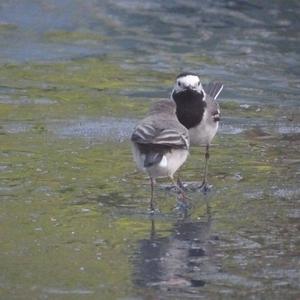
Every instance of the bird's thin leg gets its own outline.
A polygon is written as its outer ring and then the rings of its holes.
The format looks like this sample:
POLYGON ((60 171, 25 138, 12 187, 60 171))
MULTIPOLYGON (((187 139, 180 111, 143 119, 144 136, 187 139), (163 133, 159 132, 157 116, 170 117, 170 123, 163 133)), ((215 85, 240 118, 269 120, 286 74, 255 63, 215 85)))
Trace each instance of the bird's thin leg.
POLYGON ((179 187, 173 177, 171 177, 172 183, 174 184, 180 195, 180 200, 177 205, 176 208, 184 211, 184 215, 186 218, 187 214, 188 208, 190 208, 189 199, 185 194, 183 190, 179 187))
POLYGON ((181 180, 179 175, 178 174, 177 181, 177 187, 178 185, 181 189, 182 190, 186 190, 186 188, 184 186, 183 182, 181 180))
POLYGON ((150 205, 150 209, 153 213, 154 209, 154 205, 153 201, 154 202, 153 198, 154 190, 154 180, 151 176, 150 178, 151 194, 150 205))
POLYGON ((150 238, 152 241, 155 237, 155 222, 152 216, 151 218, 151 227, 150 238))
POLYGON ((208 161, 210 156, 209 151, 209 145, 206 146, 205 159, 205 166, 204 177, 203 181, 206 186, 207 183, 208 167, 208 161))
POLYGON ((181 196, 184 203, 187 203, 188 202, 188 198, 185 194, 185 193, 181 187, 177 184, 173 177, 170 177, 173 184, 173 186, 174 184, 176 188, 181 196))
POLYGON ((202 188, 207 189, 207 180, 208 168, 209 152, 209 145, 206 145, 205 160, 204 174, 203 181, 201 187, 202 188))

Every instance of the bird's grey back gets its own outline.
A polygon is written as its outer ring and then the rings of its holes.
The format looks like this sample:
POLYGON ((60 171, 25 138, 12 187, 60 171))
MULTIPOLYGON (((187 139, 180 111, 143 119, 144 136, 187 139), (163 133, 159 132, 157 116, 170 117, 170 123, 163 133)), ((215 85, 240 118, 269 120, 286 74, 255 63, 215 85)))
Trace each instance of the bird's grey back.
POLYGON ((157 102, 151 107, 151 108, 147 117, 142 121, 145 123, 149 123, 149 122, 153 124, 153 126, 159 130, 168 129, 173 129, 177 131, 181 134, 185 134, 188 135, 188 131, 178 120, 176 114, 176 104, 174 101, 168 100, 161 100, 157 102))
POLYGON ((155 102, 149 111, 149 115, 154 115, 162 113, 165 113, 171 116, 175 116, 176 110, 176 105, 173 101, 169 100, 161 100, 156 102, 155 102))
POLYGON ((141 144, 157 144, 174 147, 185 148, 189 149, 189 136, 188 131, 178 120, 176 114, 176 104, 170 100, 163 100, 155 103, 150 110, 148 117, 145 118, 139 122, 134 131, 131 138, 132 141, 141 144))

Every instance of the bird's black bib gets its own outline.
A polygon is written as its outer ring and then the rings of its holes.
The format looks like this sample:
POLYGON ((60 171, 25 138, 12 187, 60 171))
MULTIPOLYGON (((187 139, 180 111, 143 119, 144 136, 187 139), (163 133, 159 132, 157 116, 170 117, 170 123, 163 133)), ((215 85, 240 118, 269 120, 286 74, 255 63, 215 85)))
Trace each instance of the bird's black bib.
POLYGON ((204 111, 207 103, 203 100, 204 96, 203 92, 199 92, 191 90, 185 90, 180 92, 173 92, 172 97, 176 104, 177 108, 176 112, 179 122, 184 125, 188 129, 199 125, 203 117, 204 111))

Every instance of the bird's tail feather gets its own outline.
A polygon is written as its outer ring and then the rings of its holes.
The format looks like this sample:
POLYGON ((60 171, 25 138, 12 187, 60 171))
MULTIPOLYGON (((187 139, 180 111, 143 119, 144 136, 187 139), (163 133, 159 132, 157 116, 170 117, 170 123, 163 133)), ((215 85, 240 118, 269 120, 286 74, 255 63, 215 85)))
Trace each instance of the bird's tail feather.
POLYGON ((210 82, 209 84, 205 85, 204 84, 204 89, 207 94, 215 100, 219 95, 223 88, 223 84, 220 82, 210 82))
POLYGON ((144 165, 144 167, 150 167, 156 164, 160 163, 163 157, 163 153, 152 152, 148 152, 145 156, 144 165))

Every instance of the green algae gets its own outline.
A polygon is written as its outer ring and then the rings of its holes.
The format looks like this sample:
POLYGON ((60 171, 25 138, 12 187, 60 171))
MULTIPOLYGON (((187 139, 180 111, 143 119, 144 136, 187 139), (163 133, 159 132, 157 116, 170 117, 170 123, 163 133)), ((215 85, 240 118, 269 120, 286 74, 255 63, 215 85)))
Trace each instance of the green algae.
POLYGON ((82 31, 53 31, 45 33, 44 37, 46 41, 49 41, 55 43, 70 43, 86 41, 92 41, 101 42, 107 40, 108 38, 94 32, 82 31))
MULTIPOLYGON (((55 139, 47 132, 39 133, 35 131, 21 135, 7 136, 5 146, 0 153, 5 154, 2 163, 8 165, 14 172, 1 173, 1 182, 7 182, 13 190, 5 195, 0 210, 6 213, 1 218, 2 253, 1 258, 1 268, 6 271, 6 279, 9 283, 8 290, 11 284, 19 286, 21 290, 28 288, 32 290, 24 293, 26 297, 44 294, 49 290, 74 290, 80 288, 104 295, 108 299, 122 296, 131 286, 130 278, 131 267, 127 258, 129 248, 137 239, 142 238, 149 228, 148 220, 131 219, 127 217, 118 217, 110 214, 108 209, 131 202, 130 198, 125 200, 122 194, 131 192, 131 185, 120 185, 120 179, 130 170, 134 168, 128 148, 128 144, 118 145, 112 153, 110 145, 98 145, 88 149, 83 141, 65 141, 55 144, 55 139), (115 289, 122 283, 124 289, 115 289), (85 199, 80 203, 75 199, 85 199), (31 143, 24 143, 27 139, 31 143)), ((157 228, 161 229, 158 221, 157 228)), ((20 295, 17 289, 16 296, 20 295)))
POLYGON ((77 87, 78 88, 88 88, 101 89, 110 88, 112 89, 127 86, 134 75, 126 72, 112 64, 107 63, 104 59, 98 58, 88 58, 64 62, 39 64, 35 63, 19 64, 6 64, 5 67, 1 68, 0 75, 3 86, 16 88, 37 87, 51 88, 54 84, 56 89, 63 88, 65 89, 77 87))
POLYGON ((123 96, 121 102, 118 94, 121 88, 128 88, 136 86, 135 78, 132 72, 125 71, 101 59, 90 58, 80 60, 48 64, 40 64, 6 65, 1 69, 0 74, 2 85, 14 91, 12 103, 1 104, 0 117, 12 120, 30 120, 52 118, 71 118, 80 115, 92 116, 107 115, 118 116, 125 113, 129 116, 137 111, 141 112, 146 110, 145 102, 143 102, 123 96), (52 105, 39 105, 31 104, 24 105, 20 102, 21 107, 18 107, 18 101, 25 97, 35 100, 41 98, 49 99, 56 103, 52 105), (136 100, 140 104, 136 105, 136 100))

